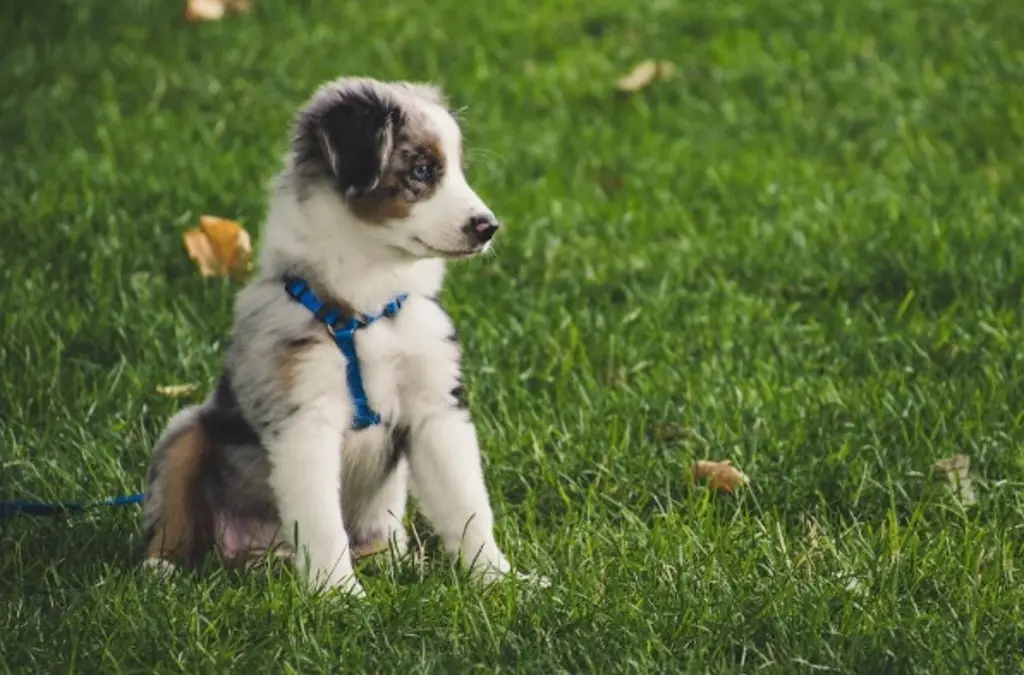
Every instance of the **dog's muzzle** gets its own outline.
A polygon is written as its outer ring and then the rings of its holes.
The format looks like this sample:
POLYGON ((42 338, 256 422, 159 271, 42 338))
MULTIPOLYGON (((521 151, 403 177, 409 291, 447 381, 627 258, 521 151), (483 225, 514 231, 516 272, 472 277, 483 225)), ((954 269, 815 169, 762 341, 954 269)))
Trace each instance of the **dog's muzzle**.
POLYGON ((478 215, 471 217, 463 229, 480 244, 485 244, 493 238, 501 225, 493 215, 478 215))

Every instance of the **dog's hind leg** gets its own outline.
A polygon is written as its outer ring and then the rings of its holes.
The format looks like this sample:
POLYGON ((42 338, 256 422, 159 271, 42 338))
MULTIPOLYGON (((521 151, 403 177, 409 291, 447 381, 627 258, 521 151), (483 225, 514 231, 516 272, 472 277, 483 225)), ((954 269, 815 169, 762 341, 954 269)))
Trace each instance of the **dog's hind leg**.
POLYGON ((212 544, 212 516, 209 505, 205 503, 201 482, 201 473, 207 453, 207 442, 198 418, 199 407, 190 407, 178 413, 171 421, 155 447, 144 503, 143 522, 145 528, 147 565, 164 570, 171 569, 176 561, 194 565, 199 563, 212 544))

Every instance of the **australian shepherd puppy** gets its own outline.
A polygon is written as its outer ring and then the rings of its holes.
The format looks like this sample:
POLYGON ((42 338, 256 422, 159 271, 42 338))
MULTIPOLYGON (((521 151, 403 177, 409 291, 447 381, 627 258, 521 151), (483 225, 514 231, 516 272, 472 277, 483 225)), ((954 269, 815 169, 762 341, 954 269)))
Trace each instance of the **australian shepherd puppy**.
POLYGON ((278 546, 292 555, 300 575, 313 590, 340 589, 360 596, 364 592, 353 572, 353 558, 384 546, 402 554, 408 542, 403 523, 409 491, 446 546, 478 579, 495 580, 511 570, 493 535, 493 516, 483 477, 477 437, 460 386, 460 353, 452 323, 437 300, 446 261, 487 251, 500 225, 493 213, 466 181, 460 128, 436 86, 344 77, 321 86, 295 116, 290 153, 274 184, 256 274, 236 298, 234 323, 218 385, 206 402, 175 414, 155 446, 144 506, 147 563, 169 568, 179 563, 194 565, 213 549, 232 562, 278 546), (338 335, 347 325, 350 351, 338 335))

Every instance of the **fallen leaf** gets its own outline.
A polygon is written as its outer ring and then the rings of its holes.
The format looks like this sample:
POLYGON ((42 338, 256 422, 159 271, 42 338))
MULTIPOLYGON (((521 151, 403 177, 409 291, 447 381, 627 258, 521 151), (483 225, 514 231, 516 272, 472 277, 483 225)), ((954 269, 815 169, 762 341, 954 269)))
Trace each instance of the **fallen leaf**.
POLYGON ((957 454, 935 462, 933 466, 934 470, 944 475, 948 479, 950 489, 966 507, 977 503, 977 496, 973 488, 972 479, 970 475, 970 457, 962 454, 957 454))
POLYGON ((241 225, 234 221, 209 215, 201 215, 200 220, 200 227, 209 239, 215 255, 219 261, 232 271, 239 268, 247 268, 250 262, 251 250, 251 241, 248 233, 241 225))
POLYGON ((185 19, 191 23, 206 21, 214 21, 222 19, 227 12, 242 13, 247 13, 251 11, 251 2, 247 0, 186 0, 185 19))
POLYGON ((196 392, 199 386, 195 384, 177 384, 175 385, 161 385, 156 388, 157 392, 163 395, 176 398, 186 397, 196 392))
POLYGON ((185 246, 189 256, 195 261, 202 276, 216 276, 218 263, 208 238, 201 230, 195 229, 186 231, 183 236, 185 246))
POLYGON ((650 85, 658 78, 666 79, 675 74, 675 67, 672 63, 664 61, 656 61, 648 59, 640 62, 627 74, 617 80, 616 85, 619 90, 632 93, 640 90, 650 85))
POLYGON ((221 19, 226 12, 227 8, 225 4, 222 0, 187 0, 185 15, 186 20, 193 24, 202 21, 213 21, 221 19))
POLYGON ((183 236, 185 246, 189 255, 196 263, 201 275, 208 277, 229 275, 235 277, 243 275, 251 270, 251 240, 247 231, 235 221, 203 214, 200 218, 200 228, 186 231, 183 236))
POLYGON ((370 558, 376 556, 389 550, 389 541, 385 538, 374 540, 353 547, 351 551, 351 555, 354 562, 370 558))
POLYGON ((701 460, 696 462, 691 471, 691 476, 693 481, 708 479, 708 486, 732 494, 737 486, 749 483, 749 478, 744 473, 733 466, 730 460, 719 461, 701 460))

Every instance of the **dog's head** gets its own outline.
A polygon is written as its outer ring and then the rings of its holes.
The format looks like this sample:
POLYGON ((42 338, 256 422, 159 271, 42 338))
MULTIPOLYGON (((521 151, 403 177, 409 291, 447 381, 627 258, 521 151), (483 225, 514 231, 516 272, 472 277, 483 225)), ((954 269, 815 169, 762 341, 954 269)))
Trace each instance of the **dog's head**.
POLYGON ((345 78, 323 85, 297 114, 293 144, 295 169, 302 180, 333 191, 359 223, 369 229, 371 236, 388 246, 415 258, 462 257, 486 250, 500 225, 492 212, 468 184, 464 172, 464 159, 460 127, 446 105, 439 89, 429 85, 402 82, 386 83, 364 78, 345 78))

